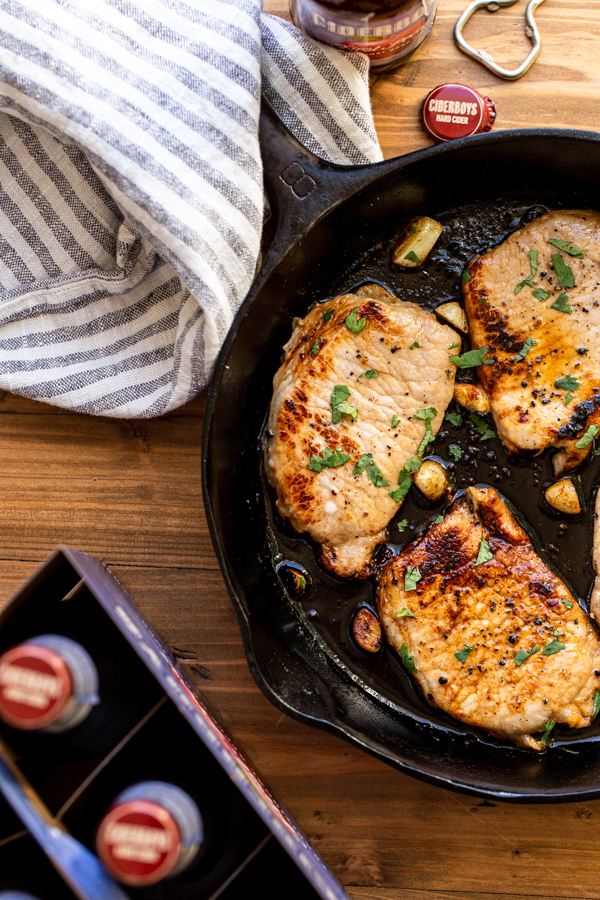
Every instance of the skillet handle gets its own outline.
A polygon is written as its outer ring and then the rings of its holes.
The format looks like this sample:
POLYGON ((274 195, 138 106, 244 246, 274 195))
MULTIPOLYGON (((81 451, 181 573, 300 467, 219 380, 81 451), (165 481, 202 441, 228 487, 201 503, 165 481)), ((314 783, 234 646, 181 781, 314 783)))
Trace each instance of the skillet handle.
POLYGON ((264 257, 260 273, 255 283, 253 293, 273 266, 282 258, 293 243, 304 235, 315 221, 325 212, 363 185, 375 180, 387 163, 368 164, 359 166, 339 166, 323 161, 308 150, 296 139, 281 121, 269 103, 263 98, 260 122, 260 140, 264 171, 265 189, 271 205, 274 222, 274 234, 264 257))

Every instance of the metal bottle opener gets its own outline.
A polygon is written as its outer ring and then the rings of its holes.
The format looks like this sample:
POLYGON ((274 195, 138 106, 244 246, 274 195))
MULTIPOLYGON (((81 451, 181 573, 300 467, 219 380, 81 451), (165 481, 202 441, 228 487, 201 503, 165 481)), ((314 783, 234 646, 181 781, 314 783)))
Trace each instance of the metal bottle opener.
POLYGON ((533 42, 533 46, 527 58, 516 69, 510 70, 504 68, 495 62, 491 54, 484 50, 477 50, 467 43, 462 34, 463 28, 477 10, 484 8, 493 13, 502 7, 512 6, 517 0, 475 0, 466 9, 457 21, 454 31, 455 40, 462 52, 479 62, 499 77, 509 80, 516 80, 523 76, 535 62, 541 50, 541 38, 534 17, 535 11, 545 0, 530 0, 525 13, 526 20, 525 33, 533 42))

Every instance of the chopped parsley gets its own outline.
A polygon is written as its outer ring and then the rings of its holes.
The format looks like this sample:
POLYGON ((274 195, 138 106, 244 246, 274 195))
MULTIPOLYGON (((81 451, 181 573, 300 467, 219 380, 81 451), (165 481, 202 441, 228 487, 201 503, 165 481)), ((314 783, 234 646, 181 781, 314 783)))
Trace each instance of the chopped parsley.
POLYGON ((404 469, 399 474, 398 482, 399 486, 394 491, 389 492, 389 496, 396 502, 400 503, 408 493, 412 484, 412 480, 409 472, 404 469))
POLYGON ((414 657, 409 653, 405 642, 403 642, 399 654, 402 661, 409 672, 416 671, 416 666, 414 661, 414 657))
POLYGON ((541 742, 544 747, 546 747, 550 739, 550 735, 556 723, 553 720, 549 719, 546 724, 543 736, 542 735, 541 742))
POLYGON ((547 242, 571 256, 583 259, 584 255, 583 251, 576 245, 568 241, 556 239, 551 239, 547 242))
POLYGON ((352 473, 354 476, 362 474, 364 470, 372 461, 372 453, 366 453, 361 456, 359 460, 356 464, 354 468, 352 473))
POLYGON ((567 406, 572 400, 574 396, 573 394, 569 393, 567 393, 564 400, 564 405, 567 406))
POLYGON ((536 653, 540 651, 540 647, 536 644, 532 649, 528 651, 524 649, 520 649, 516 654, 514 658, 516 667, 520 667, 529 657, 536 653))
POLYGON ((559 652, 564 649, 566 645, 562 642, 556 639, 554 639, 545 646, 542 651, 542 655, 549 656, 559 652))
POLYGON ((595 719, 600 711, 600 692, 596 691, 594 695, 593 704, 592 717, 592 721, 595 719))
POLYGON ((563 598, 562 601, 566 608, 571 609, 573 608, 573 602, 563 598))
POLYGON ((531 274, 531 278, 535 276, 537 272, 538 262, 538 250, 530 250, 529 253, 531 274))
POLYGON ((392 418, 391 427, 394 428, 396 427, 399 421, 399 418, 395 413, 392 418))
POLYGON ((461 279, 463 284, 465 284, 469 282, 470 278, 469 273, 467 269, 465 269, 462 273, 461 279))
POLYGON ((437 411, 435 407, 421 408, 414 414, 413 418, 425 420, 426 424, 426 432, 417 449, 417 453, 406 462, 404 467, 400 472, 398 478, 398 486, 394 491, 389 492, 389 496, 396 502, 401 502, 407 494, 412 484, 411 474, 418 472, 422 464, 421 458, 423 453, 429 442, 434 440, 431 427, 431 420, 437 415, 437 411))
POLYGON ((366 317, 358 318, 358 308, 354 308, 351 312, 345 319, 345 323, 349 330, 354 334, 360 334, 366 325, 366 317))
POLYGON ((433 523, 434 524, 440 524, 442 523, 444 519, 443 515, 438 515, 435 519, 433 523))
POLYGON ((417 619, 419 617, 405 607, 403 607, 400 611, 396 613, 396 617, 404 617, 413 618, 417 619))
POLYGON ((371 380, 379 377, 379 373, 373 369, 369 369, 359 375, 359 378, 365 377, 369 380, 371 380))
POLYGON ((537 342, 530 337, 528 337, 525 341, 521 350, 514 359, 514 362, 518 362, 524 359, 532 348, 532 347, 537 345, 537 342))
POLYGON ((494 559, 493 553, 491 552, 489 543, 484 539, 482 538, 479 549, 475 564, 475 566, 479 566, 488 562, 494 559))
POLYGON ((306 581, 305 577, 301 574, 297 574, 296 576, 296 580, 297 584, 299 590, 303 591, 306 587, 306 581))
POLYGON ((320 346, 322 342, 322 338, 319 337, 316 342, 315 342, 311 348, 311 352, 313 355, 317 355, 320 349, 320 346))
POLYGON ((574 444, 577 449, 583 449, 587 447, 594 439, 600 431, 599 427, 595 425, 590 425, 584 435, 574 444))
POLYGON ((453 349, 458 348, 461 346, 461 342, 453 342, 449 347, 448 349, 453 349))
POLYGON ((408 520, 405 518, 396 523, 396 526, 399 532, 402 533, 408 524, 408 520))
POLYGON ((575 755, 578 755, 579 751, 576 751, 568 749, 564 747, 560 747, 559 749, 560 749, 567 753, 575 755))
POLYGON ((411 350, 419 348, 418 349, 422 348, 418 341, 415 340, 411 345, 409 348, 411 350))
POLYGON ((333 310, 326 310, 323 314, 322 319, 326 322, 330 321, 333 315, 333 310))
POLYGON ((463 650, 454 653, 455 657, 464 665, 466 661, 468 656, 473 650, 473 648, 465 644, 463 646, 463 650))
POLYGON ((533 291, 533 295, 537 300, 541 301, 545 301, 550 297, 550 293, 549 293, 540 287, 533 291))
POLYGON ((415 234, 416 234, 417 230, 415 225, 414 224, 410 227, 412 228, 412 233, 415 234))
POLYGON ((367 477, 375 487, 382 487, 389 486, 389 481, 385 479, 382 473, 375 463, 371 462, 367 470, 367 477))
POLYGON ((516 285, 514 292, 515 295, 519 294, 522 289, 526 286, 534 287, 534 283, 531 277, 528 277, 516 285))
POLYGON ((338 449, 333 451, 326 447, 324 449, 322 458, 312 454, 308 468, 320 474, 323 468, 336 468, 342 466, 350 459, 350 455, 338 449))
POLYGON ((494 363, 493 359, 483 360, 488 351, 486 346, 479 349, 467 351, 459 357, 454 355, 450 357, 451 361, 460 368, 467 368, 476 367, 480 365, 490 365, 494 363))
POLYGON ((417 263, 418 263, 422 262, 415 252, 411 250, 406 254, 404 258, 417 263))
POLYGON ((445 417, 450 423, 456 427, 459 427, 462 423, 462 417, 456 412, 447 412, 445 417))
POLYGON ((471 421, 475 426, 478 432, 480 441, 484 441, 489 439, 495 437, 495 432, 491 429, 488 426, 484 419, 479 414, 472 412, 468 415, 471 421))
POLYGON ((358 410, 347 402, 350 395, 350 389, 345 385, 336 385, 331 395, 332 417, 332 423, 336 424, 341 421, 343 415, 350 415, 355 422, 357 420, 358 410))
POLYGON ((431 420, 437 416, 437 409, 433 407, 419 409, 412 417, 426 421, 426 432, 417 449, 417 457, 421 458, 428 444, 434 440, 431 425, 431 420))
POLYGON ((455 461, 457 461, 461 459, 463 455, 462 449, 457 445, 449 445, 449 452, 455 461))
POLYGON ((578 390, 580 384, 577 379, 577 378, 571 375, 567 375, 555 381, 555 387, 559 389, 563 389, 571 391, 578 390))
POLYGON ((575 278, 572 270, 564 261, 561 255, 557 253, 558 254, 552 254, 552 260, 557 277, 558 282, 561 287, 570 288, 575 287, 575 278))
POLYGON ((568 314, 572 314, 572 309, 569 303, 569 297, 565 294, 560 294, 557 300, 552 304, 551 303, 551 308, 568 314))
POLYGON ((418 582, 420 581, 422 577, 418 567, 407 566, 404 577, 404 591, 407 592, 415 590, 418 582))
POLYGON ((553 631, 553 636, 559 638, 563 636, 565 635, 558 630, 560 629, 554 628, 553 631))

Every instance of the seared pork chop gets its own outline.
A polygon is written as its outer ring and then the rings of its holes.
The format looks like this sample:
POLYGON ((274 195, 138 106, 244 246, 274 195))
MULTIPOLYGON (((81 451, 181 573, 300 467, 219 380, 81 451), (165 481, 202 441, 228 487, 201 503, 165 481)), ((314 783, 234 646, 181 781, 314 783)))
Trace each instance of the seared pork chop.
POLYGON ((449 358, 457 334, 417 305, 398 300, 376 285, 317 305, 296 326, 285 348, 285 360, 276 374, 268 426, 271 436, 266 445, 266 472, 277 493, 277 509, 300 532, 308 532, 321 546, 321 562, 339 577, 368 577, 373 549, 387 538, 386 526, 399 508, 399 501, 391 497, 405 463, 415 455, 430 423, 425 418, 414 418, 418 411, 432 409, 430 422, 433 435, 438 431, 453 393, 455 367, 449 358))
POLYGON ((493 735, 536 750, 544 749, 538 731, 549 731, 553 723, 565 723, 574 728, 583 728, 592 722, 595 695, 600 686, 600 641, 589 619, 561 581, 540 559, 529 537, 493 489, 474 486, 456 499, 442 523, 433 525, 383 568, 378 587, 378 608, 387 639, 408 665, 431 705, 439 707, 461 721, 484 729, 493 735), (411 573, 417 567, 420 580, 411 573))
POLYGON ((502 244, 473 259, 468 265, 468 281, 462 285, 473 348, 487 347, 493 365, 480 365, 478 375, 489 397, 499 436, 510 452, 539 453, 549 446, 560 448, 553 461, 556 475, 573 468, 589 453, 591 442, 581 442, 591 425, 600 425, 600 215, 592 211, 551 211, 509 236, 502 244))

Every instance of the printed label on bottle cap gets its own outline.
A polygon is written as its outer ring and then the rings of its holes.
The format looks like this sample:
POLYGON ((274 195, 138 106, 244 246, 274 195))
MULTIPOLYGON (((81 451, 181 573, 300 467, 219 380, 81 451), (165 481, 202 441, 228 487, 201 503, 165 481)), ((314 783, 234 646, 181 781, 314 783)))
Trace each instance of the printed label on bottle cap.
POLYGON ((73 694, 73 683, 70 671, 66 663, 58 653, 46 647, 33 644, 22 644, 5 652, 0 658, 0 716, 8 724, 21 729, 40 729, 54 723, 60 718, 73 694))
POLYGON ((479 133, 490 129, 495 117, 495 107, 489 99, 483 97, 474 90, 466 86, 458 84, 445 84, 434 89, 426 98, 423 109, 423 122, 428 131, 439 140, 446 141, 479 133))
POLYGON ((107 814, 102 821, 98 831, 96 842, 98 853, 104 865, 116 879, 131 886, 141 886, 154 884, 169 876, 177 864, 181 850, 181 837, 175 819, 164 807, 152 801, 138 799, 116 804, 107 814))

